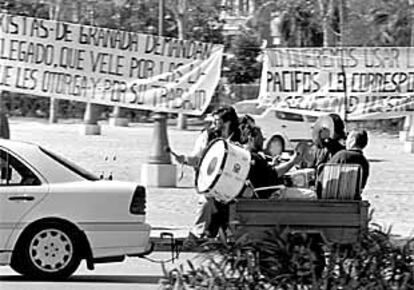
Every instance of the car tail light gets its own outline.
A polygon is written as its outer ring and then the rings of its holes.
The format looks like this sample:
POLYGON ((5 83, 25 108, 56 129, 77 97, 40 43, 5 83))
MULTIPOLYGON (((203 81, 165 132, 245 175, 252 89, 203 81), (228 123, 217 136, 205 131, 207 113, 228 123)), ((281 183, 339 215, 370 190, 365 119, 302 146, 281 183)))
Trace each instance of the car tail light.
POLYGON ((141 186, 137 186, 137 187, 133 195, 132 200, 130 206, 130 213, 132 214, 141 215, 145 215, 146 201, 146 192, 145 187, 141 186))

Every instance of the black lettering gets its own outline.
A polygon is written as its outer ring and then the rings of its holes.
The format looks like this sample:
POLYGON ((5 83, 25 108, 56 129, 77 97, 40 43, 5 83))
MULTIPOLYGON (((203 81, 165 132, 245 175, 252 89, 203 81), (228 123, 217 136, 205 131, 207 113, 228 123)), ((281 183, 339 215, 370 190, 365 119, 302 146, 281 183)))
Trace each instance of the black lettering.
POLYGON ((55 40, 59 41, 70 42, 72 41, 71 36, 72 30, 71 32, 70 26, 68 23, 56 22, 56 35, 55 40))

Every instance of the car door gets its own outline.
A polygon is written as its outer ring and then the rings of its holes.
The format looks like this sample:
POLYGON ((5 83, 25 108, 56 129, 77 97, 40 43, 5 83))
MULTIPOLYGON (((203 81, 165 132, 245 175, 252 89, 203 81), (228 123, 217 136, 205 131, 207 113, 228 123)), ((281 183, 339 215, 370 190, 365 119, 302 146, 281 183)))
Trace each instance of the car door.
POLYGON ((302 139, 306 139, 310 137, 310 133, 309 126, 306 125, 303 115, 291 112, 286 112, 282 110, 275 110, 274 113, 277 120, 275 124, 279 124, 280 128, 279 130, 287 135, 291 140, 302 139))
POLYGON ((48 193, 48 186, 36 172, 28 164, 24 162, 15 155, 1 147, 0 149, 0 252, 6 250, 6 244, 11 233, 16 229, 23 228, 22 218, 32 208, 48 193))

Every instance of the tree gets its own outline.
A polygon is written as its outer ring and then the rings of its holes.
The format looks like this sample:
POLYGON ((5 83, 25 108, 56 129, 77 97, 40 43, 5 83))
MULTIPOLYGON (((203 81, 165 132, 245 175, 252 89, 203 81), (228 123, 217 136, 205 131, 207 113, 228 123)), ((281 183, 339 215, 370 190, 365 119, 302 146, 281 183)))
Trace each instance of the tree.
POLYGON ((171 13, 172 18, 176 21, 177 29, 177 37, 181 39, 192 39, 206 42, 219 43, 223 43, 222 32, 222 24, 219 20, 220 0, 208 0, 204 1, 190 0, 166 0, 167 12, 171 13))
POLYGON ((410 46, 411 21, 410 16, 410 8, 406 0, 381 0, 377 2, 377 7, 372 9, 369 20, 372 28, 371 38, 368 38, 367 44, 377 46, 410 46))
POLYGON ((227 76, 230 83, 251 83, 255 81, 260 77, 261 71, 261 63, 257 59, 261 51, 261 38, 257 31, 242 26, 240 33, 231 44, 231 51, 235 56, 229 59, 226 65, 230 71, 227 76))
POLYGON ((319 17, 321 20, 322 25, 323 45, 325 47, 331 46, 332 25, 332 20, 334 12, 334 0, 318 0, 317 3, 318 3, 319 17))
POLYGON ((297 47, 322 46, 323 44, 323 31, 321 28, 319 11, 315 5, 314 1, 306 0, 281 0, 278 4, 278 8, 282 10, 281 31, 284 45, 297 47))

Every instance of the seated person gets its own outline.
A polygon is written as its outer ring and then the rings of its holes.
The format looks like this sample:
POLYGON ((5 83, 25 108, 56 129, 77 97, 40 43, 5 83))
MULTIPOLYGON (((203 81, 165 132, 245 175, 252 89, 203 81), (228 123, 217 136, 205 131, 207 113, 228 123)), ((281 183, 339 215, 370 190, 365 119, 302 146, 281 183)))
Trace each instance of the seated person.
MULTIPOLYGON (((366 146, 368 142, 368 133, 364 130, 352 130, 348 135, 346 142, 346 150, 342 150, 338 152, 330 159, 329 163, 340 164, 357 164, 361 166, 362 179, 361 182, 361 190, 365 188, 369 174, 369 163, 363 153, 363 150, 366 146)), ((361 198, 360 193, 356 193, 355 199, 360 200, 361 198)))
POLYGON ((264 151, 265 155, 270 159, 269 161, 276 165, 280 164, 282 161, 282 154, 285 150, 285 141, 282 135, 278 134, 274 134, 265 142, 264 151))
POLYGON ((255 120, 250 115, 246 114, 239 118, 239 122, 240 140, 240 144, 245 144, 247 141, 247 135, 249 131, 252 127, 255 127, 255 120))
POLYGON ((314 145, 311 151, 311 153, 306 164, 302 164, 301 168, 313 168, 317 170, 319 166, 328 162, 329 162, 333 155, 342 150, 346 148, 342 144, 342 140, 344 140, 346 136, 345 131, 345 126, 343 121, 338 114, 329 114, 329 116, 333 121, 335 125, 335 133, 333 138, 330 137, 330 132, 328 128, 321 128, 321 130, 315 133, 313 137, 314 145))
MULTIPOLYGON (((251 152, 252 164, 248 177, 249 183, 255 188, 274 186, 280 184, 280 177, 288 171, 302 159, 296 151, 289 161, 279 165, 272 165, 268 163, 263 153, 263 141, 264 139, 260 128, 256 127, 252 127, 247 133, 247 142, 244 146, 245 149, 251 152)), ((257 197, 266 199, 270 197, 274 190, 270 189, 268 190, 261 190, 257 192, 257 197)))

